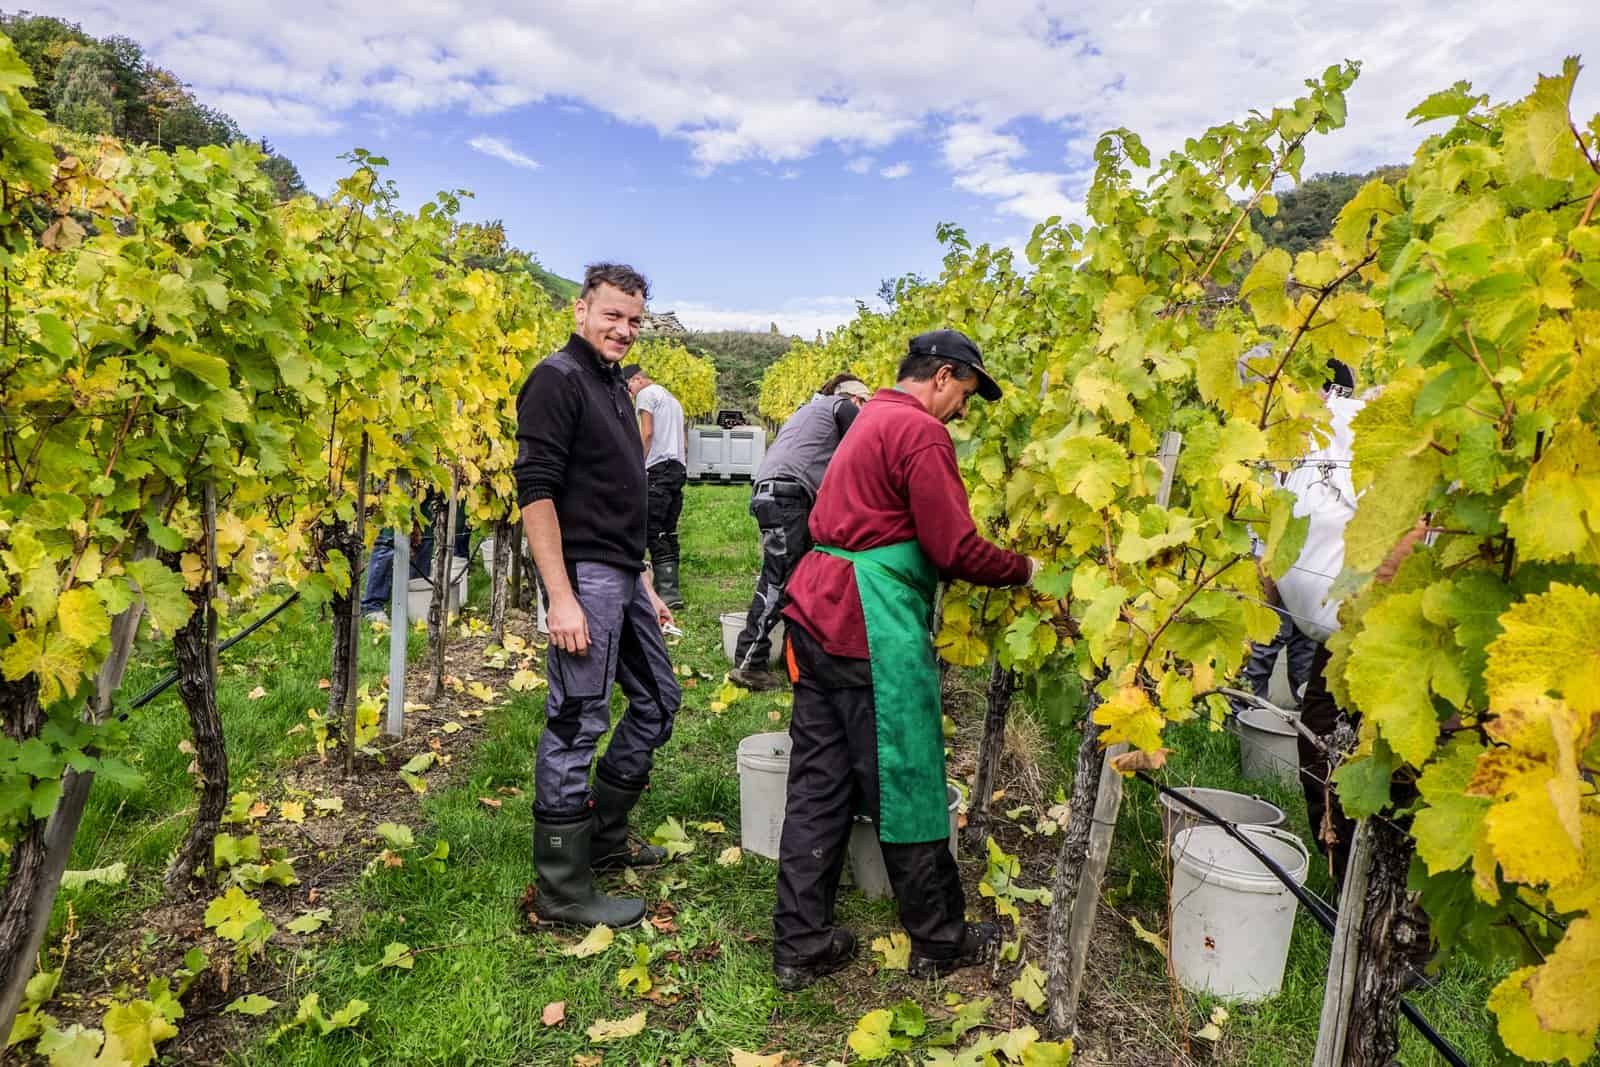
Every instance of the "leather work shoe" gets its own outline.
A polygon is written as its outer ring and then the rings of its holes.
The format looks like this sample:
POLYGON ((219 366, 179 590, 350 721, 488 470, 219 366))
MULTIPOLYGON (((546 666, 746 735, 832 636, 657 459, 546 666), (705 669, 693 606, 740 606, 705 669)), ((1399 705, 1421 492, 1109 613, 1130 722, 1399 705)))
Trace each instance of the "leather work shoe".
POLYGON ((965 923, 962 941, 955 955, 945 958, 932 958, 920 955, 914 949, 910 956, 908 970, 913 977, 930 978, 946 975, 958 969, 985 964, 993 959, 1001 939, 1001 930, 995 922, 965 923))
POLYGON ((770 691, 784 688, 786 681, 781 674, 769 670, 745 670, 736 668, 728 672, 728 679, 740 687, 754 691, 770 691))
POLYGON ((838 927, 833 930, 828 948, 817 956, 805 961, 787 963, 774 960, 774 971, 777 987, 786 992, 794 992, 806 988, 821 978, 845 968, 856 954, 858 945, 855 934, 847 928, 838 927))

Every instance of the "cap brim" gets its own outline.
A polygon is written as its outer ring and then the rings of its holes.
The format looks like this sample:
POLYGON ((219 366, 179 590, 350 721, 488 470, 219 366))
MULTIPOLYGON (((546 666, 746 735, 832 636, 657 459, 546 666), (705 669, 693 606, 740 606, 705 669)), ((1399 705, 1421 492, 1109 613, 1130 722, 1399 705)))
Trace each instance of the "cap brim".
POLYGON ((997 401, 1001 398, 1002 392, 998 383, 981 368, 973 367, 979 382, 978 393, 984 400, 992 402, 997 401))

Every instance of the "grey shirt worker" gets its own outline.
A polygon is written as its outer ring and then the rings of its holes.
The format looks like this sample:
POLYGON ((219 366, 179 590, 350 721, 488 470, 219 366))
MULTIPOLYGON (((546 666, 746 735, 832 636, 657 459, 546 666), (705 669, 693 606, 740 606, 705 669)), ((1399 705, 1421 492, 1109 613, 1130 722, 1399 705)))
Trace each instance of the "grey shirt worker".
POLYGON ((761 534, 762 564, 746 623, 736 643, 733 681, 761 688, 773 687, 777 680, 764 676, 772 653, 771 634, 777 622, 788 577, 813 544, 808 529, 810 510, 830 460, 859 410, 851 395, 866 397, 869 391, 859 381, 841 383, 835 396, 816 394, 787 420, 766 453, 756 477, 750 508, 761 534))
POLYGON ((653 753, 669 739, 681 697, 643 574, 646 525, 646 481, 643 450, 630 398, 617 368, 607 364, 585 340, 574 334, 564 347, 534 368, 518 397, 518 455, 514 466, 519 509, 539 500, 552 499, 560 525, 564 559, 571 585, 585 615, 591 641, 586 655, 572 655, 553 645, 548 649, 547 725, 540 739, 535 776, 535 815, 566 818, 584 812, 590 800, 589 774, 599 738, 610 728, 609 695, 613 682, 619 683, 629 703, 596 770, 597 776, 623 789, 642 789, 653 766, 653 753))

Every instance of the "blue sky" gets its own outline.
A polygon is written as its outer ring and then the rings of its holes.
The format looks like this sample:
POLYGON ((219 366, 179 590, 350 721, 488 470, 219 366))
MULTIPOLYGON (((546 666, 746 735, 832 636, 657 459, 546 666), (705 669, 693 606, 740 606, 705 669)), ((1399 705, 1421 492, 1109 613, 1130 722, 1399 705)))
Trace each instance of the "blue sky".
MULTIPOLYGON (((806 335, 848 319, 857 298, 873 303, 879 279, 908 271, 937 273, 936 223, 954 220, 976 239, 1020 245, 1044 215, 1076 213, 1095 133, 1118 124, 1135 128, 1160 153, 1210 124, 1293 98, 1303 79, 1346 57, 1364 61, 1345 131, 1310 147, 1308 172, 1403 160, 1419 136, 1403 115, 1421 96, 1463 77, 1500 99, 1520 94, 1572 52, 1600 63, 1600 4, 1584 1, 1412 0, 1404 7, 1372 0, 1236 0, 1108 3, 987 0, 916 5, 885 0, 815 0, 758 6, 707 0, 615 6, 476 0, 282 0, 270 4, 197 0, 76 0, 40 7, 99 34, 125 32, 217 106, 294 159, 313 190, 326 190, 344 167, 336 157, 356 144, 388 156, 405 200, 413 204, 441 189, 469 188, 468 217, 504 219, 513 240, 568 277, 596 258, 631 260, 654 280, 656 310, 674 310, 692 327, 779 327, 806 335)), ((1583 75, 1574 110, 1585 117, 1600 109, 1600 73, 1583 75)))

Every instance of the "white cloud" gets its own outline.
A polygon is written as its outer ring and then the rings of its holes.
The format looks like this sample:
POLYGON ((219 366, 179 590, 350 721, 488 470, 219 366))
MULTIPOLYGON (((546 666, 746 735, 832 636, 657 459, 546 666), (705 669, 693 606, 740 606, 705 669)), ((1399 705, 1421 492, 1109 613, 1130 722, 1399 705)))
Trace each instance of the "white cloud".
POLYGON ((907 177, 912 171, 912 167, 908 162, 902 161, 884 168, 879 172, 882 178, 893 180, 907 177))
POLYGON ((786 168, 778 174, 779 179, 783 181, 794 181, 801 177, 801 172, 793 168, 786 168))
POLYGON ((476 135, 467 142, 470 147, 483 154, 503 161, 517 167, 530 170, 538 169, 541 165, 538 161, 514 148, 511 144, 501 138, 487 135, 476 135))
POLYGON ((832 296, 811 298, 790 300, 771 306, 752 308, 731 308, 703 301, 654 299, 651 306, 672 310, 687 328, 698 330, 746 330, 767 331, 775 322, 781 333, 797 335, 809 340, 820 330, 825 333, 854 318, 857 312, 856 302, 851 298, 832 296))
MULTIPOLYGON (((596 48, 594 13, 587 7, 497 0, 284 0, 270 5, 227 0, 64 0, 55 6, 96 33, 126 32, 256 135, 332 132, 345 116, 372 109, 403 117, 443 108, 484 116, 547 100, 596 112, 685 142, 691 163, 704 171, 753 159, 789 165, 829 145, 844 153, 851 172, 870 173, 873 156, 911 135, 931 136, 953 183, 1007 215, 1035 218, 1077 198, 1097 133, 1124 124, 1140 133, 1157 156, 1211 125, 1293 98, 1304 79, 1349 56, 1365 60, 1363 77, 1349 98, 1349 130, 1308 144, 1308 170, 1363 167, 1404 158, 1420 136, 1403 115, 1423 95, 1465 77, 1499 99, 1523 94, 1568 53, 1600 54, 1600 7, 1591 0, 1542 0, 1537 11, 1498 0, 1419 0, 1400 8, 1384 0, 1231 0, 1217 5, 1180 0, 988 0, 983 4, 927 4, 910 20, 898 0, 776 0, 757 11, 733 0, 631 6, 617 16, 635 48, 596 48)), ((1600 107, 1600 76, 1582 78, 1575 107, 1581 121, 1600 107)))

